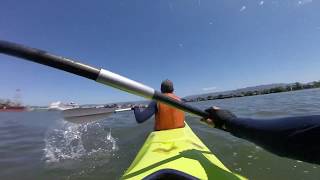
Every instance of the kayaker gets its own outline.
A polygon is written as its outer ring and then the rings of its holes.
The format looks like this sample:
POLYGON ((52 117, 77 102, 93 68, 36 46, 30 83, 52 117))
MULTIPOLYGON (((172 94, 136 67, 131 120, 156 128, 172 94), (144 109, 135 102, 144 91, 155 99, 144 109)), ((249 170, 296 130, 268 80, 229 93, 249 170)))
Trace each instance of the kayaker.
MULTIPOLYGON (((133 108, 136 120, 138 123, 142 123, 151 118, 151 116, 155 115, 155 125, 154 129, 157 131, 162 130, 166 130, 170 129, 181 128, 185 126, 184 119, 185 121, 185 116, 183 111, 171 107, 165 104, 161 103, 157 103, 153 100, 148 106, 147 108, 141 108, 135 107, 133 108)), ((179 100, 181 99, 173 93, 174 89, 172 81, 168 80, 164 80, 161 84, 161 92, 166 95, 174 99, 179 100)))
POLYGON ((320 164, 320 145, 318 142, 320 138, 320 115, 294 117, 290 117, 271 119, 261 119, 239 118, 229 111, 220 109, 216 107, 213 107, 206 110, 212 118, 201 120, 208 124, 228 132, 237 137, 245 139, 250 141, 277 155, 303 161, 313 163, 320 164))

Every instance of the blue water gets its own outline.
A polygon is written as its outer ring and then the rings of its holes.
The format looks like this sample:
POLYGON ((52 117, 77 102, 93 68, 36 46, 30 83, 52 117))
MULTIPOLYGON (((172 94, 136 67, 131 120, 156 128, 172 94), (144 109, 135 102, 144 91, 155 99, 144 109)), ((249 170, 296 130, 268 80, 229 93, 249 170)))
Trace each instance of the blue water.
MULTIPOLYGON (((64 121, 60 112, 37 111, 39 112, 9 113, 0 113, 0 179, 118 179, 130 164, 150 131, 152 131, 152 121, 136 125, 132 112, 126 112, 114 114, 98 122, 78 125, 64 121)), ((198 117, 187 115, 187 121, 196 133, 203 141, 224 163, 229 169, 252 179, 290 179, 297 180, 303 179, 318 180, 320 176, 320 166, 280 157, 272 154, 249 142, 232 136, 228 133, 210 128, 200 122, 198 117)), ((228 109, 232 111, 239 116, 258 118, 266 118, 315 114, 320 114, 320 89, 308 90, 248 97, 191 103, 201 108, 205 108, 213 105, 228 109)))

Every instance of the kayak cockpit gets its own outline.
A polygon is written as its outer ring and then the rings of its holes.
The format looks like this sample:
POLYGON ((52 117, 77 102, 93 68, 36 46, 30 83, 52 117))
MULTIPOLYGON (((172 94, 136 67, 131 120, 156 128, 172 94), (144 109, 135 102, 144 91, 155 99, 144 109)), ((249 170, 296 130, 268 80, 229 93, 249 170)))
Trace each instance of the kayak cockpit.
POLYGON ((172 169, 164 169, 157 171, 149 175, 142 180, 197 180, 199 179, 195 177, 180 171, 172 169))

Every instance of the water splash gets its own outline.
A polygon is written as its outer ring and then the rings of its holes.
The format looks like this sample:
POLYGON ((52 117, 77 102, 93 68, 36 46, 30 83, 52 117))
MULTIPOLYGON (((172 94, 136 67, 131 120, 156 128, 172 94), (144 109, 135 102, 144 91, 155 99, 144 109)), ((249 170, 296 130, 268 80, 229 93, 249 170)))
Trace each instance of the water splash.
POLYGON ((114 152, 118 150, 116 139, 112 137, 110 128, 109 132, 98 123, 80 124, 74 124, 63 121, 57 125, 59 126, 48 131, 45 138, 44 158, 45 162, 49 163, 53 163, 60 162, 67 160, 79 160, 88 158, 92 158, 94 159, 99 156, 114 155, 114 152))

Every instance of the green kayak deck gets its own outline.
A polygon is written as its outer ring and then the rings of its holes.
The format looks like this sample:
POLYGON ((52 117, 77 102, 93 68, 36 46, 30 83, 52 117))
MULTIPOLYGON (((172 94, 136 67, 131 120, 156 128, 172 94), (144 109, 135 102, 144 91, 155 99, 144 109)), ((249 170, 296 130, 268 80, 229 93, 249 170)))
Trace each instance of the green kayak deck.
MULTIPOLYGON (((150 133, 150 134, 131 165, 127 170, 121 179, 153 179, 151 177, 158 172, 168 171, 172 171, 188 175, 196 179, 205 179, 224 180, 240 179, 245 180, 246 178, 232 172, 224 166, 222 162, 211 152, 193 132, 187 124, 184 128, 175 129, 171 130, 157 131, 150 133)), ((157 177, 161 177, 161 174, 157 177)))

